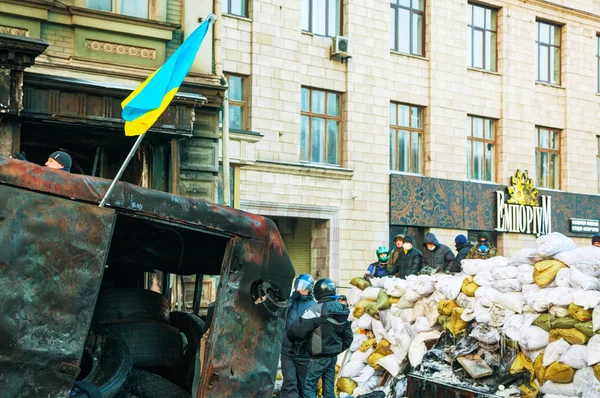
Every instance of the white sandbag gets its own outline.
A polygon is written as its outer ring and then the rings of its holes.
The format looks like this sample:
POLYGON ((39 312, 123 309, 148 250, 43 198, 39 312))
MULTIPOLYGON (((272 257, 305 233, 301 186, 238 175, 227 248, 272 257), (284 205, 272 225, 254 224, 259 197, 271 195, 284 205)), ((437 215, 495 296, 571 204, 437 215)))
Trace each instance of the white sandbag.
POLYGON ((594 333, 600 329, 600 307, 595 307, 592 313, 592 315, 593 329, 594 333))
POLYGON ((394 355, 389 355, 380 359, 377 363, 381 366, 394 377, 398 377, 396 376, 400 373, 401 367, 400 369, 400 364, 396 359, 394 355))
POLYGON ((467 274, 472 276, 476 275, 481 272, 486 271, 491 272, 494 268, 508 266, 508 260, 504 257, 500 256, 496 256, 489 259, 484 260, 478 259, 466 259, 461 262, 463 272, 467 274))
POLYGON ((522 350, 522 351, 525 355, 527 357, 533 362, 535 362, 535 361, 538 357, 540 355, 544 352, 544 349, 541 349, 537 350, 522 350))
POLYGON ((594 308, 600 305, 600 292, 592 290, 590 291, 574 291, 572 295, 573 295, 573 302, 578 305, 584 307, 584 309, 594 308))
POLYGON ((575 268, 587 275, 595 277, 600 276, 600 251, 597 247, 589 246, 578 248, 569 251, 556 254, 554 257, 560 261, 561 261, 571 268, 575 268))
POLYGON ((556 232, 553 232, 549 234, 543 235, 536 239, 536 254, 545 257, 550 257, 558 253, 559 253, 575 249, 577 247, 573 240, 560 233, 556 232))
POLYGON ((481 323, 487 323, 491 322, 491 316, 490 312, 486 310, 487 311, 478 312, 475 318, 475 321, 481 323))
POLYGON ((576 289, 585 291, 592 290, 600 290, 600 281, 597 277, 593 277, 585 274, 580 271, 576 268, 572 268, 570 271, 570 283, 572 287, 576 289))
POLYGON ((358 333, 360 328, 359 327, 357 323, 357 320, 353 320, 355 321, 352 321, 351 326, 352 333, 354 334, 358 333))
POLYGON ((424 296, 429 296, 435 291, 434 278, 428 275, 419 275, 417 281, 415 284, 415 290, 419 295, 424 296))
POLYGON ((488 309, 481 304, 480 300, 476 299, 475 300, 472 308, 466 308, 461 315, 461 319, 466 322, 470 322, 475 319, 481 314, 485 312, 487 313, 487 318, 488 322, 490 318, 488 309))
MULTIPOLYGON (((475 283, 481 287, 492 287, 496 281, 496 280, 490 271, 482 271, 475 275, 473 279, 475 283)), ((503 268, 507 268, 505 267, 500 267, 503 268)))
POLYGON ((584 345, 571 345, 567 351, 561 355, 559 361, 569 366, 574 369, 580 369, 584 368, 588 366, 588 348, 584 345))
POLYGON ((521 292, 511 292, 507 293, 501 293, 499 297, 494 301, 494 304, 512 312, 520 313, 522 312, 525 301, 521 292))
POLYGON ((425 343, 420 339, 415 339, 412 343, 409 349, 408 355, 410 363, 412 367, 416 367, 421 364, 423 358, 427 351, 425 343))
POLYGON ((423 332, 418 334, 415 340, 420 340, 424 342, 439 339, 441 332, 438 330, 430 330, 432 331, 423 332))
POLYGON ((552 315, 558 318, 565 317, 569 315, 568 308, 569 307, 561 306, 551 306, 548 312, 552 315))
POLYGON ((467 309, 473 309, 475 304, 476 298, 474 297, 470 297, 461 292, 457 297, 456 300, 455 300, 459 307, 467 309))
POLYGON ((362 370, 365 366, 364 362, 358 361, 350 361, 345 364, 342 368, 340 372, 340 377, 349 378, 351 378, 357 376, 362 370))
POLYGON ((409 301, 406 296, 407 295, 403 295, 398 302, 398 303, 391 305, 391 309, 397 308, 396 309, 402 310, 400 309, 413 308, 414 306, 414 301, 409 301))
POLYGON ((417 291, 410 287, 407 287, 406 291, 402 299, 405 299, 410 302, 413 303, 423 298, 417 291))
POLYGON ((411 308, 405 308, 407 309, 403 309, 398 312, 398 316, 403 320, 403 322, 413 323, 414 322, 416 318, 414 315, 414 310, 411 308))
POLYGON ((480 342, 491 345, 497 344, 500 340, 500 335, 497 329, 487 324, 477 324, 471 331, 470 336, 474 338, 480 342))
POLYGON ((533 309, 539 313, 547 312, 552 304, 548 301, 547 297, 548 289, 542 289, 536 293, 533 296, 529 296, 529 301, 526 303, 533 309))
POLYGON ((530 256, 534 255, 537 249, 533 248, 526 248, 519 250, 513 254, 509 260, 509 265, 516 265, 529 264, 533 265, 535 262, 530 261, 530 256))
POLYGON ((414 303, 413 312, 413 316, 415 320, 420 317, 424 317, 425 315, 425 311, 423 299, 421 299, 414 303))
POLYGON ((429 321, 424 317, 418 317, 415 321, 414 325, 413 326, 414 328, 418 333, 425 332, 432 330, 431 326, 429 325, 429 321))
POLYGON ((439 290, 435 289, 437 290, 429 297, 432 298, 436 303, 440 303, 439 302, 447 299, 447 298, 444 293, 439 290))
POLYGON ((370 366, 371 365, 366 365, 356 376, 352 377, 352 380, 356 382, 358 385, 363 384, 367 382, 375 373, 375 369, 370 366))
POLYGON ((549 333, 541 328, 536 326, 532 325, 527 330, 519 342, 520 347, 524 350, 528 350, 530 351, 542 349, 546 347, 549 343, 549 333))
POLYGON ((374 319, 372 321, 372 330, 377 342, 381 341, 381 340, 384 336, 385 332, 385 328, 380 320, 374 319))
POLYGON ((575 289, 566 287, 557 287, 555 288, 549 288, 545 289, 545 300, 552 305, 562 306, 566 306, 570 305, 573 301, 573 294, 575 291, 575 289))
POLYGON ((353 337, 353 341, 349 349, 352 352, 356 351, 360 348, 364 341, 368 339, 367 335, 363 334, 354 334, 353 337))
POLYGON ((481 287, 475 291, 475 297, 481 300, 482 304, 487 307, 489 307, 497 301, 502 293, 495 289, 491 287, 481 287), (491 302, 492 304, 486 305, 491 302))
POLYGON ((429 326, 433 327, 437 322, 439 314, 437 309, 438 303, 431 297, 429 298, 423 299, 423 304, 425 315, 429 323, 429 326))
POLYGON ((378 387, 381 382, 383 378, 382 374, 379 372, 375 372, 375 374, 369 378, 366 382, 362 383, 353 393, 353 395, 358 396, 365 394, 372 391, 378 387), (361 392, 361 388, 363 389, 361 392))
POLYGON ((504 324, 507 318, 514 314, 514 312, 503 308, 495 304, 489 310, 490 317, 489 324, 495 327, 501 328, 504 324))
POLYGON ((600 335, 596 334, 589 339, 587 346, 587 360, 588 358, 587 365, 592 366, 600 362, 600 335))
POLYGON ((371 330, 372 327, 372 323, 373 319, 369 314, 365 313, 356 321, 355 321, 357 326, 361 329, 364 330, 371 330))
POLYGON ((548 344, 544 352, 544 357, 542 365, 545 367, 549 366, 552 363, 559 360, 559 358, 570 348, 570 344, 561 338, 561 339, 555 341, 548 344))
POLYGON ((362 290, 361 290, 355 286, 351 286, 350 291, 346 295, 347 297, 348 305, 352 307, 356 305, 360 300, 360 296, 362 292, 362 290))
MULTIPOLYGON (((522 290, 522 286, 520 282, 515 278, 513 279, 507 279, 499 280, 495 281, 493 287, 499 291, 503 293, 515 292, 519 292, 522 290)), ((509 268, 508 266, 503 268, 509 268)))
POLYGON ((540 314, 516 314, 507 318, 502 328, 503 334, 505 334, 507 337, 516 342, 520 342, 523 337, 525 333, 537 318, 540 314))
MULTIPOLYGON (((361 299, 365 300, 376 301, 377 301, 377 297, 382 288, 379 287, 370 286, 368 287, 362 291, 361 295, 361 299)), ((371 278, 370 282, 374 282, 373 281, 378 278, 371 278)))
POLYGON ((540 392, 544 394, 546 398, 550 394, 560 395, 569 397, 573 396, 577 396, 577 389, 574 383, 558 383, 551 381, 546 381, 540 388, 540 392))
POLYGON ((526 301, 529 301, 529 296, 533 296, 534 295, 542 289, 536 284, 534 283, 532 284, 526 284, 522 285, 522 293, 526 301))
POLYGON ((571 277, 570 268, 563 268, 558 271, 558 272, 555 278, 555 281, 558 287, 572 287, 570 281, 571 277))
POLYGON ((390 311, 390 312, 389 316, 385 319, 387 319, 387 323, 385 324, 386 328, 386 331, 394 330, 398 331, 404 328, 403 323, 404 325, 404 321, 399 317, 390 311))
POLYGON ((577 389, 577 393, 583 398, 600 398, 600 382, 597 380, 591 367, 586 367, 575 372, 573 383, 577 389))
POLYGON ((461 290, 462 284, 465 278, 465 275, 458 275, 454 276, 448 277, 443 277, 438 280, 435 284, 435 289, 442 292, 447 299, 453 300, 457 297, 461 290))
POLYGON ((363 352, 359 350, 355 351, 351 356, 350 358, 350 362, 360 362, 364 364, 368 363, 368 357, 374 352, 374 348, 369 348, 367 351, 363 352))
POLYGON ((401 297, 405 294, 406 288, 406 280, 397 278, 387 280, 384 284, 384 287, 388 295, 394 297, 401 297))
POLYGON ((497 280, 514 279, 516 279, 518 275, 518 268, 513 266, 507 266, 505 267, 498 267, 493 269, 491 273, 493 277, 497 280))
POLYGON ((517 278, 522 285, 530 284, 534 284, 533 273, 535 269, 533 265, 525 264, 523 264, 517 267, 517 278))

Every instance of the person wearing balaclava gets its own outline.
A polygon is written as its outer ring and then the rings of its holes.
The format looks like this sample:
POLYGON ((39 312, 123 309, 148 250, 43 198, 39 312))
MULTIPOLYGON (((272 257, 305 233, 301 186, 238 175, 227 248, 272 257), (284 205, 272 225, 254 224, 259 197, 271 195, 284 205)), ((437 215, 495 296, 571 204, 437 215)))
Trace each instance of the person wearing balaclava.
POLYGON ((498 250, 493 246, 489 240, 489 236, 487 232, 480 232, 478 235, 478 240, 477 245, 472 248, 467 255, 466 259, 488 259, 493 257, 498 256, 498 250))
POLYGON ((600 233, 598 233, 594 235, 591 240, 592 246, 600 248, 600 233))
POLYGON ((455 256, 449 247, 440 243, 437 239, 434 233, 430 233, 425 234, 423 246, 424 247, 423 254, 423 266, 431 268, 432 273, 441 272, 456 272, 460 271, 460 267, 458 270, 454 270, 455 260, 455 256))
POLYGON ((474 245, 468 241, 464 234, 460 234, 455 237, 455 246, 457 253, 456 258, 456 262, 458 270, 457 272, 459 272, 461 268, 461 261, 466 258, 470 250, 474 245))
POLYGON ((413 238, 408 235, 404 237, 403 244, 403 253, 398 257, 397 261, 393 264, 393 268, 391 274, 401 278, 405 278, 409 275, 417 275, 421 272, 423 257, 423 253, 413 246, 414 242, 413 238))

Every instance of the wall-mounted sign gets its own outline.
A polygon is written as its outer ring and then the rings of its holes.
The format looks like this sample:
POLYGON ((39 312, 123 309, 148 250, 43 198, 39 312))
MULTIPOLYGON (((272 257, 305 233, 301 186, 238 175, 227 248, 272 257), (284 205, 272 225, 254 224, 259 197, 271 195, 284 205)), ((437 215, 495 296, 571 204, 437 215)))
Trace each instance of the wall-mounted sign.
POLYGON ((593 234, 600 233, 600 220, 579 219, 575 218, 570 218, 570 231, 573 233, 589 234, 593 234))
POLYGON ((529 233, 539 235, 547 234, 551 232, 551 197, 542 195, 538 199, 538 191, 534 187, 533 180, 528 177, 528 171, 517 170, 516 176, 511 177, 512 185, 507 188, 509 198, 505 201, 505 191, 496 191, 497 201, 497 222, 496 231, 504 232, 529 233))

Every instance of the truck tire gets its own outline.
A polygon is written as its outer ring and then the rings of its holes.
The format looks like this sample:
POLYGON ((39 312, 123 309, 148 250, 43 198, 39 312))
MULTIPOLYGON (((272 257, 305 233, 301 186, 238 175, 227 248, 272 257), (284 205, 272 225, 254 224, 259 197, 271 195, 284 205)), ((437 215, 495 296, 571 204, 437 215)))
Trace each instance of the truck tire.
POLYGON ((180 330, 185 336, 188 343, 177 371, 175 372, 176 380, 181 387, 190 392, 192 391, 192 387, 196 370, 199 366, 200 341, 202 337, 204 328, 204 321, 197 315, 184 312, 175 311, 177 312, 171 312, 170 317, 172 326, 180 330))
POLYGON ((94 314, 94 322, 101 324, 108 324, 128 322, 156 322, 169 323, 169 305, 167 299, 159 293, 150 290, 142 289, 108 289, 100 291, 97 302, 94 314))
POLYGON ((107 327, 121 337, 125 342, 129 350, 132 361, 135 367, 158 369, 175 369, 182 359, 183 355, 183 342, 180 331, 168 325, 160 323, 120 323, 107 325, 107 327))
POLYGON ((175 384, 153 373, 147 372, 142 370, 136 369, 132 373, 129 385, 129 392, 134 394, 137 398, 190 398, 190 393, 184 390, 175 384))
MULTIPOLYGON (((103 398, 112 398, 120 396, 123 387, 128 380, 129 375, 132 369, 132 361, 126 344, 118 335, 103 327, 95 325, 91 327, 86 343, 84 359, 90 360, 87 374, 79 381, 92 384, 97 387, 100 393, 103 398)), ((89 397, 89 393, 76 387, 72 397, 83 398, 89 397)))

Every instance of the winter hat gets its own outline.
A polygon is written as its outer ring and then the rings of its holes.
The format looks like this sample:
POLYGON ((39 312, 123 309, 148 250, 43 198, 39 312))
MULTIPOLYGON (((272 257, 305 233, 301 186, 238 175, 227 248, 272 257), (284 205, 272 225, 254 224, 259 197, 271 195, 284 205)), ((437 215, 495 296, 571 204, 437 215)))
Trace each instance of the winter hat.
POLYGON ((407 236, 404 237, 404 243, 409 243, 413 245, 414 247, 414 242, 413 238, 407 235, 407 236))
POLYGON ((48 157, 56 161, 61 164, 64 168, 69 169, 71 168, 72 164, 72 160, 70 156, 66 152, 60 151, 55 151, 48 157))
POLYGON ((481 240, 488 240, 489 242, 489 236, 487 232, 480 232, 478 235, 478 241, 481 240))
POLYGON ((456 236, 455 240, 455 244, 466 244, 468 241, 466 237, 464 235, 460 234, 456 236))
POLYGON ((405 234, 399 234, 394 237, 394 242, 399 239, 404 241, 405 239, 405 234))
POLYGON ((596 242, 600 242, 600 233, 595 234, 592 238, 592 244, 596 242))

